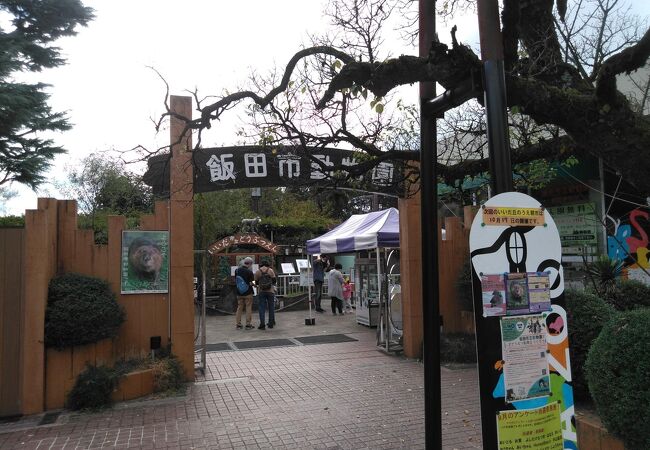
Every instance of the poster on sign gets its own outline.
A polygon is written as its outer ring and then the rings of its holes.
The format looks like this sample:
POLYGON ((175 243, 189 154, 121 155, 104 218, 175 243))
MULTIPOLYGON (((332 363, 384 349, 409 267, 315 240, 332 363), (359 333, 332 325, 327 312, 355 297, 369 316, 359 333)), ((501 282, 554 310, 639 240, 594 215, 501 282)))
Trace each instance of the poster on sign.
POLYGON ((565 449, 562 434, 560 410, 561 412, 560 402, 554 402, 542 407, 530 409, 500 411, 497 417, 498 439, 498 450, 561 450, 565 449))
POLYGON ((509 273, 506 277, 506 284, 507 288, 506 297, 506 305, 507 315, 515 315, 529 313, 529 301, 526 274, 524 273, 509 273))
POLYGON ((128 294, 167 293, 169 286, 169 231, 136 231, 126 230, 122 232, 121 261, 121 294, 128 294))
POLYGON ((506 397, 506 402, 509 402, 550 395, 550 379, 547 358, 546 324, 542 315, 521 316, 505 317, 501 319, 502 351, 506 397))
POLYGON ((481 278, 482 296, 483 312, 483 317, 489 317, 502 316, 506 314, 506 293, 505 274, 495 274, 493 275, 482 275, 481 278))
POLYGON ((534 272, 532 273, 527 273, 527 284, 530 308, 530 312, 534 313, 551 310, 550 283, 548 272, 534 272))

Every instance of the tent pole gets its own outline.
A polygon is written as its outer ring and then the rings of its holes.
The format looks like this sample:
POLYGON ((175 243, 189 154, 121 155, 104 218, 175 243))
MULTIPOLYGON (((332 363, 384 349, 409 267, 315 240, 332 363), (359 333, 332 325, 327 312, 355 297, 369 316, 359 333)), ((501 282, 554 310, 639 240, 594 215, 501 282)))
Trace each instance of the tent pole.
POLYGON ((312 284, 308 281, 311 277, 313 283, 313 277, 309 276, 311 275, 311 255, 308 254, 308 259, 307 257, 308 262, 307 271, 308 295, 309 315, 309 320, 311 325, 312 315, 312 309, 311 305, 312 299, 312 292, 311 288, 312 284))
POLYGON ((385 334, 386 348, 386 352, 389 352, 390 340, 391 335, 389 325, 389 294, 388 265, 388 261, 387 250, 384 246, 383 250, 384 256, 384 260, 383 269, 385 281, 384 313, 385 317, 385 334))
POLYGON ((381 316, 383 312, 382 307, 382 299, 381 290, 382 286, 381 279, 381 273, 380 252, 379 247, 376 247, 376 256, 377 278, 378 284, 377 288, 378 292, 377 291, 379 302, 378 308, 379 318, 379 322, 378 326, 380 327, 379 340, 378 345, 382 343, 382 339, 384 338, 383 319, 381 316))

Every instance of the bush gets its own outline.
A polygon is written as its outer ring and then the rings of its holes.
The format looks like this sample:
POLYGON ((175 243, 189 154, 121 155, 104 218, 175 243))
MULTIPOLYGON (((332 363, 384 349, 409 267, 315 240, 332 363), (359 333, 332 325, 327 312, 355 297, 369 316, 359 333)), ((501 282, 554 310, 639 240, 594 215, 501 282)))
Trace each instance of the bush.
POLYGON ((581 291, 567 290, 565 296, 567 314, 571 364, 574 395, 576 399, 586 400, 590 398, 584 371, 584 365, 590 348, 593 342, 598 336, 605 323, 615 314, 615 310, 602 299, 593 294, 581 291))
POLYGON ((476 362, 476 343, 474 334, 458 333, 449 333, 447 334, 441 334, 441 340, 440 357, 442 362, 447 363, 472 363, 476 362))
POLYGON ((152 367, 154 380, 154 392, 165 392, 172 393, 180 391, 183 385, 184 379, 184 372, 180 361, 174 356, 169 356, 165 358, 156 360, 152 363, 152 367))
POLYGON ((104 366, 92 366, 88 365, 84 371, 79 374, 73 388, 68 394, 66 407, 73 410, 88 409, 99 409, 111 405, 112 401, 111 396, 113 391, 118 385, 119 377, 114 369, 104 366))
POLYGON ((616 281, 620 278, 624 266, 622 261, 614 259, 610 259, 606 256, 602 256, 594 261, 587 264, 586 269, 594 288, 599 296, 603 297, 607 294, 609 290, 614 288, 616 281))
POLYGON ((616 309, 620 311, 625 311, 634 309, 640 307, 650 307, 650 287, 636 280, 623 280, 617 282, 612 289, 608 291, 604 298, 610 304, 616 309))
POLYGON ((650 373, 650 353, 647 346, 650 341, 650 309, 645 308, 620 313, 615 316, 604 326, 600 335, 594 342, 587 359, 586 370, 590 391, 600 416, 609 431, 621 438, 628 449, 650 449, 650 385, 648 377, 650 373))
POLYGON ((48 299, 45 320, 45 346, 61 349, 68 347, 93 343, 105 338, 110 338, 115 336, 124 320, 124 312, 117 302, 115 296, 107 282, 96 278, 75 274, 66 274, 52 279, 49 286, 48 299))

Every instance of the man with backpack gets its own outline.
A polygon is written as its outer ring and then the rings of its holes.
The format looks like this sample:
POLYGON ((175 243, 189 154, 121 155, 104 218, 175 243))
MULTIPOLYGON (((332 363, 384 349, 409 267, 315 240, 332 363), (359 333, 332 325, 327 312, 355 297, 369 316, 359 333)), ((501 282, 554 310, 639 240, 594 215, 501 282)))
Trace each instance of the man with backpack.
POLYGON ((242 329, 241 318, 244 305, 246 309, 246 329, 252 329, 252 314, 253 292, 252 284, 254 280, 254 276, 252 270, 251 271, 253 261, 251 257, 246 257, 240 261, 240 267, 236 268, 235 275, 237 298, 236 325, 236 329, 242 329))
POLYGON ((274 306, 275 308, 275 286, 276 274, 270 267, 268 261, 263 261, 260 263, 260 267, 255 274, 255 282, 258 288, 258 307, 260 322, 258 329, 263 330, 268 326, 271 330, 275 324, 274 306), (268 306, 269 320, 267 325, 265 325, 265 311, 268 306))

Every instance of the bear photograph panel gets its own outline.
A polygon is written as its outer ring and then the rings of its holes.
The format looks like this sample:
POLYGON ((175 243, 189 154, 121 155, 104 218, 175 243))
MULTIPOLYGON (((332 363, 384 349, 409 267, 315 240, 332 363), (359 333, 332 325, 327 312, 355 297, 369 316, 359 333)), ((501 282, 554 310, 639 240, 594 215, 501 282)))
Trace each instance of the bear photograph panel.
POLYGON ((121 294, 138 293, 168 293, 168 261, 169 235, 167 231, 122 231, 122 245, 121 294))

